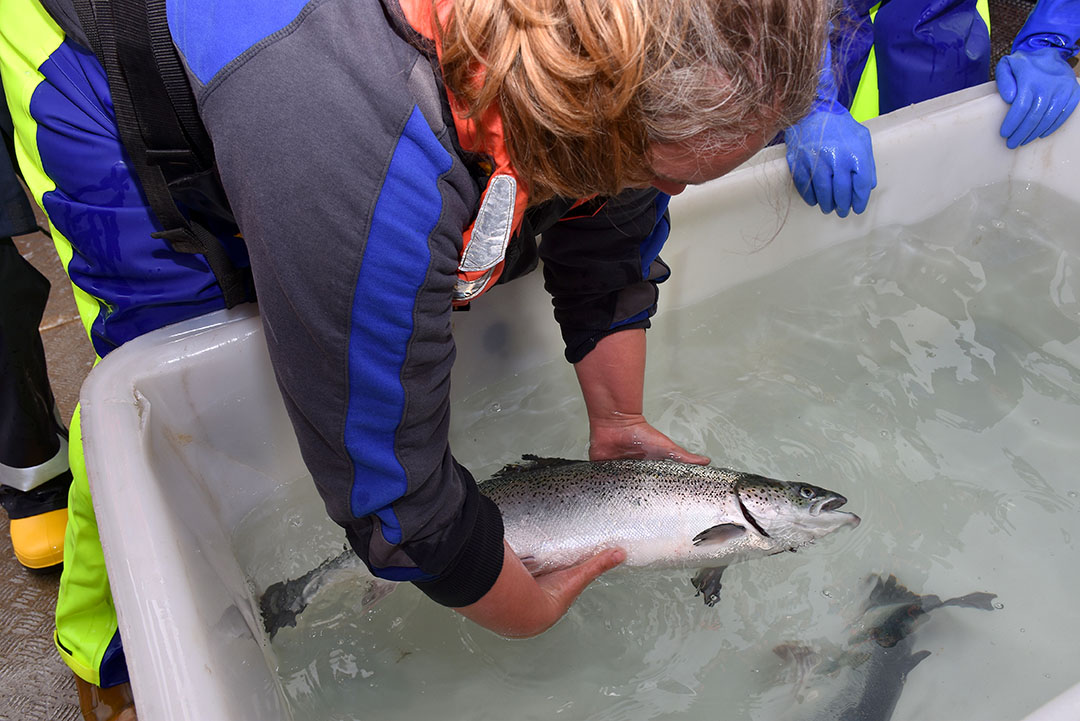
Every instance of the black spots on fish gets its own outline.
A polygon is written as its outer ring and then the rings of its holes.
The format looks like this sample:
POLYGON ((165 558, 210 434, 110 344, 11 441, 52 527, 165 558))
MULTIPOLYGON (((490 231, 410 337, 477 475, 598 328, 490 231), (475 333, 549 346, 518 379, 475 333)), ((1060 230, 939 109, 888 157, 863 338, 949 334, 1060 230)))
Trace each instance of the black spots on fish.
POLYGON ((754 474, 739 473, 736 478, 735 485, 738 494, 748 502, 759 503, 767 506, 788 495, 788 487, 792 485, 781 481, 754 474))
POLYGON ((622 459, 603 461, 569 461, 565 459, 549 459, 526 455, 522 463, 510 464, 480 485, 481 491, 499 503, 501 499, 553 498, 560 494, 580 497, 585 494, 594 499, 607 488, 614 488, 618 495, 604 496, 610 500, 618 498, 625 504, 635 492, 647 498, 660 493, 669 499, 675 497, 698 501, 703 494, 720 498, 731 491, 735 480, 742 475, 726 469, 688 464, 667 460, 622 459))
POLYGON ((515 475, 540 469, 580 464, 588 462, 559 458, 550 458, 542 457, 532 454, 522 454, 522 462, 508 464, 494 474, 491 478, 496 478, 509 475, 515 475))
POLYGON ((748 503, 768 505, 785 502, 804 507, 811 506, 816 503, 820 503, 821 499, 835 498, 836 502, 828 507, 822 506, 822 510, 835 510, 847 500, 830 491, 810 484, 782 481, 758 475, 748 474, 740 474, 735 483, 738 492, 748 503))

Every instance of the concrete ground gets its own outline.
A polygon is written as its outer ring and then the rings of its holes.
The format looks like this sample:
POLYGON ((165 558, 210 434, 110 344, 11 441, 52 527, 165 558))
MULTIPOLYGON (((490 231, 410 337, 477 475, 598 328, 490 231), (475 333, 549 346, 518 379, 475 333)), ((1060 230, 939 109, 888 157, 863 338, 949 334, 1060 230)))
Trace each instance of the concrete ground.
MULTIPOLYGON (((59 577, 28 574, 11 555, 7 516, 0 512, 0 721, 73 721, 81 718, 72 674, 59 658, 52 644, 53 616, 59 577)), ((21 253, 52 281, 52 290, 41 328, 54 393, 64 418, 69 420, 78 399, 79 389, 92 364, 94 354, 77 314, 70 287, 51 242, 44 234, 37 233, 15 239, 21 253)), ((995 61, 1005 52, 1030 9, 1029 0, 990 0, 995 61)), ((47 224, 38 210, 41 225, 47 224)))

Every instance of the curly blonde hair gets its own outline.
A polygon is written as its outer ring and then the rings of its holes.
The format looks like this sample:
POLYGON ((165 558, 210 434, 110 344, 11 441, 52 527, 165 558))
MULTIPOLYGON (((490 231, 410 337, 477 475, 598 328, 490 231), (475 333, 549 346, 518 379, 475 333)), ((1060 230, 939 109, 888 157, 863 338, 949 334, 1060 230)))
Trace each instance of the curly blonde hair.
POLYGON ((648 165, 649 145, 693 141, 702 153, 733 149, 753 133, 771 133, 797 121, 809 110, 816 87, 829 18, 830 0, 455 0, 451 13, 438 28, 443 51, 440 59, 446 84, 470 118, 479 119, 494 106, 501 115, 510 158, 535 203, 555 195, 574 197, 616 193, 624 187, 647 184, 653 175, 648 165))

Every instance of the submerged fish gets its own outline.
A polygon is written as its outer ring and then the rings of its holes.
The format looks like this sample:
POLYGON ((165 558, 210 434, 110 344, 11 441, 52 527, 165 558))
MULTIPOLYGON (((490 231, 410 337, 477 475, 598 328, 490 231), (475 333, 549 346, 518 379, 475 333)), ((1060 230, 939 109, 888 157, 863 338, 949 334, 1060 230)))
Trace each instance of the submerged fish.
POLYGON ((846 647, 841 649, 817 650, 799 644, 786 644, 776 647, 775 653, 795 668, 797 706, 793 711, 798 721, 888 721, 892 716, 910 671, 931 654, 928 650, 914 651, 915 641, 912 635, 933 610, 948 606, 993 610, 994 593, 977 592, 942 601, 937 595, 917 595, 898 582, 894 575, 885 579, 874 577, 875 582, 858 623, 846 647), (843 684, 838 692, 830 694, 826 691, 833 681, 843 684))
MULTIPOLYGON (((625 567, 703 568, 692 581, 709 606, 718 601, 722 571, 732 562, 798 549, 840 528, 859 524, 859 516, 839 510, 847 501, 842 495, 812 485, 782 481, 728 469, 654 460, 575 461, 524 456, 524 463, 507 466, 479 488, 499 506, 504 520, 505 537, 531 573, 538 575, 575 565, 605 548, 620 547, 626 550, 625 567)), ((292 625, 325 575, 340 567, 360 564, 350 550, 301 578, 269 587, 261 602, 267 630, 271 635, 283 625, 292 625)))

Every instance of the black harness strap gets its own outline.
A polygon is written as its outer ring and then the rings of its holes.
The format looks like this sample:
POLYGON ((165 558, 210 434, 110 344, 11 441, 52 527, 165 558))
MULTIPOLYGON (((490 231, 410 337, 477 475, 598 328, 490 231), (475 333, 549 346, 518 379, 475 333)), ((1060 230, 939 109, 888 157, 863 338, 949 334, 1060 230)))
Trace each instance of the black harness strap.
POLYGON ((97 30, 97 22, 93 7, 91 0, 72 0, 75 9, 80 21, 80 23, 90 45, 90 48, 100 59, 102 55, 97 30))
POLYGON ((214 173, 212 144, 197 114, 194 97, 168 30, 164 0, 73 0, 86 36, 106 71, 121 139, 132 160, 146 197, 163 229, 152 236, 166 240, 176 252, 203 254, 218 283, 227 308, 245 301, 251 288, 249 270, 235 267, 220 240, 201 223, 183 216, 169 187, 184 187, 214 173))

